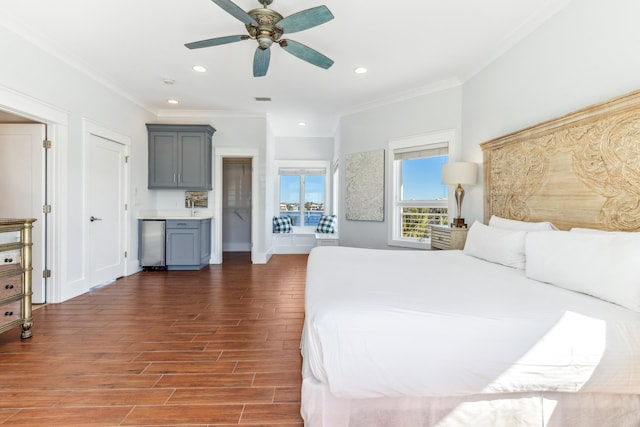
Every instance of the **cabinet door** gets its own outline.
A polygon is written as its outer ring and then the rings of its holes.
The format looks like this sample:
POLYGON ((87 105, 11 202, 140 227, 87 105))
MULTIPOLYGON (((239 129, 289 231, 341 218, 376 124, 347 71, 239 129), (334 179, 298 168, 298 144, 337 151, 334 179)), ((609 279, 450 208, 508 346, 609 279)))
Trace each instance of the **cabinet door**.
POLYGON ((207 142, 205 134, 201 133, 178 133, 178 188, 203 189, 207 189, 207 173, 211 173, 206 168, 207 161, 211 162, 211 159, 207 159, 207 142))
POLYGON ((199 265, 200 261, 200 244, 198 236, 200 231, 196 228, 190 229, 167 229, 166 244, 166 265, 170 266, 174 265, 178 266, 191 265, 199 265))
POLYGON ((178 162, 177 141, 177 133, 157 132, 151 132, 149 136, 149 160, 148 183, 148 188, 175 188, 177 185, 177 172, 178 162))

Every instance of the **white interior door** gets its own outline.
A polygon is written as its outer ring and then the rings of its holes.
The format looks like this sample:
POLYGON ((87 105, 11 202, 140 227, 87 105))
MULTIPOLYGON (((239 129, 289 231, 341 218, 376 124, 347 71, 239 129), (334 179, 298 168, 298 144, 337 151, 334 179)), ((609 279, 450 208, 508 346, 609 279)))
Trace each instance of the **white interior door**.
POLYGON ((125 191, 125 176, 126 146, 117 142, 89 133, 89 157, 87 165, 87 208, 86 215, 88 238, 89 286, 92 287, 112 281, 124 275, 125 271, 125 191))
POLYGON ((45 279, 43 277, 45 254, 45 216, 43 212, 43 206, 45 202, 45 151, 43 144, 46 133, 44 124, 0 124, 0 191, 0 217, 7 218, 37 218, 33 230, 33 240, 32 263, 33 269, 32 280, 33 294, 32 299, 33 303, 44 303, 46 299, 45 279))

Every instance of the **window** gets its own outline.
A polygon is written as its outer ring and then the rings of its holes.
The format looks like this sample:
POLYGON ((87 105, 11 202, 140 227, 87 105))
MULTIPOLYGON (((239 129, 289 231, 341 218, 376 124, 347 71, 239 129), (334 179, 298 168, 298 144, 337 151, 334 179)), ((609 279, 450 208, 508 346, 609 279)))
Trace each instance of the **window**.
POLYGON ((449 142, 452 138, 452 132, 436 135, 417 137, 405 140, 398 140, 390 142, 389 151, 390 160, 392 167, 392 202, 389 241, 390 245, 413 247, 420 248, 427 247, 430 240, 430 225, 437 224, 448 224, 448 186, 441 184, 441 175, 442 165, 448 162, 449 156, 449 142))
POLYGON ((327 203, 327 168, 323 161, 323 167, 312 167, 317 162, 312 162, 306 167, 279 167, 279 217, 291 216, 293 226, 317 226, 321 216, 325 214, 327 203))

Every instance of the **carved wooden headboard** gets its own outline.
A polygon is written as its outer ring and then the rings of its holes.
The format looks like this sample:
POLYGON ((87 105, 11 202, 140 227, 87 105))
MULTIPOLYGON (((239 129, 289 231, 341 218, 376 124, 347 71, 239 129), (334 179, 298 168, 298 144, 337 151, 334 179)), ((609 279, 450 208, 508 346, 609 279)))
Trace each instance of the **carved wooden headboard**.
POLYGON ((484 215, 486 223, 492 214, 507 218, 529 221, 551 221, 559 228, 584 227, 608 230, 640 231, 640 90, 481 144, 484 160, 484 192, 485 202, 484 215))

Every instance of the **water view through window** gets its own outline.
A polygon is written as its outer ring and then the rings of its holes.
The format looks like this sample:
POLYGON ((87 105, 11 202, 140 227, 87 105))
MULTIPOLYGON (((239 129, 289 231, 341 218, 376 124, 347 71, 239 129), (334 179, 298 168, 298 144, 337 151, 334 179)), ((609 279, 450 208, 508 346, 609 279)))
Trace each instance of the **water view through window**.
POLYGON ((292 222, 294 226, 317 226, 320 218, 325 212, 325 175, 280 175, 280 216, 284 217, 288 216, 292 218, 292 222), (304 200, 303 204, 300 200, 304 200))

